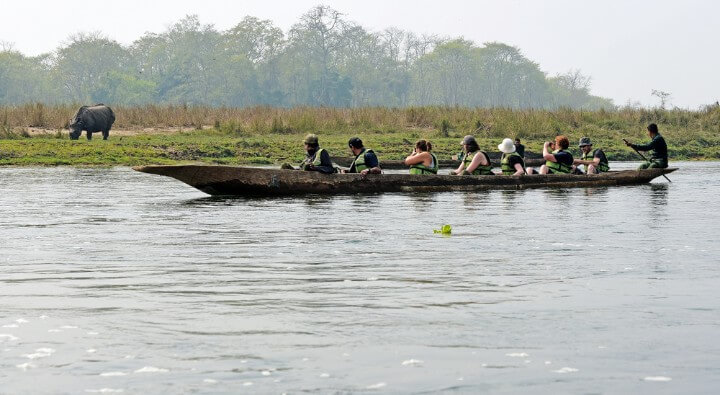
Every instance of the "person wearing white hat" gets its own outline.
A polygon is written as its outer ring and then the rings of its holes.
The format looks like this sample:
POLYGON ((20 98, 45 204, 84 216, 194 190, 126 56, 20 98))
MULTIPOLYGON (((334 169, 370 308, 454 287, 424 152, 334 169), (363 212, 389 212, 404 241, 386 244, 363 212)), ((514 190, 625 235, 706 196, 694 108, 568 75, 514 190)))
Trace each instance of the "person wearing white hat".
POLYGON ((523 159, 516 151, 516 146, 510 138, 505 138, 498 146, 498 148, 502 154, 500 164, 501 162, 501 167, 502 175, 521 175, 525 174, 525 164, 523 159))
POLYGON ((485 152, 481 151, 475 137, 468 135, 463 138, 461 143, 463 150, 463 155, 459 167, 455 170, 449 173, 453 175, 495 175, 492 171, 492 167, 489 156, 485 152))

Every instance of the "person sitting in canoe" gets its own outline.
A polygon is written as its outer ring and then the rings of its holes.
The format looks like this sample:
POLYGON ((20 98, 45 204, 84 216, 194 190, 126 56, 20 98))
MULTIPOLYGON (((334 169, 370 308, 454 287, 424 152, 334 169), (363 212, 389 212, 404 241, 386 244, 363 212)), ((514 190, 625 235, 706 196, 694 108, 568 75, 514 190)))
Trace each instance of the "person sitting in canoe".
MULTIPOLYGON (((556 136, 554 146, 557 149, 550 151, 553 142, 545 142, 543 148, 543 157, 546 161, 546 163, 540 167, 539 174, 568 174, 572 173, 573 157, 567 150, 569 146, 569 141, 567 137, 560 135, 561 136, 556 136)), ((527 168, 527 174, 538 174, 538 172, 532 168, 527 168)))
POLYGON ((344 173, 359 173, 365 175, 369 173, 372 174, 380 174, 382 173, 378 159, 375 153, 370 149, 365 148, 361 139, 357 137, 353 137, 348 141, 348 145, 351 152, 355 157, 349 169, 341 171, 344 173))
POLYGON ((437 157, 431 152, 432 146, 430 142, 423 139, 416 142, 414 150, 404 161, 405 164, 410 166, 410 174, 416 174, 420 175, 429 174, 437 174, 439 167, 437 157))
POLYGON ((498 148, 502 154, 501 157, 501 175, 520 175, 525 174, 525 163, 523 158, 517 151, 516 146, 510 138, 505 138, 498 146, 498 148))
POLYGON ((516 151, 520 157, 524 159, 525 155, 525 147, 521 142, 520 138, 515 138, 514 144, 516 148, 516 151))
POLYGON ((585 165, 585 174, 597 174, 609 171, 609 163, 606 156, 602 150, 603 149, 597 149, 593 150, 593 145, 589 137, 582 137, 579 142, 579 147, 582 153, 581 159, 574 159, 573 164, 573 173, 578 174, 583 174, 582 171, 577 168, 578 165, 585 165))
POLYGON ((648 136, 652 139, 649 143, 641 145, 637 144, 633 144, 624 139, 626 145, 638 151, 648 151, 652 150, 652 152, 650 160, 642 164, 638 168, 638 170, 653 168, 668 168, 668 158, 667 145, 663 137, 659 133, 657 125, 654 122, 647 126, 648 136))
POLYGON ((315 171, 327 174, 335 173, 336 171, 332 163, 329 153, 324 148, 320 148, 318 138, 318 136, 314 134, 308 134, 304 140, 304 147, 307 155, 300 165, 300 170, 311 171, 315 171))
POLYGON ((493 175, 492 168, 489 157, 485 152, 481 151, 475 138, 470 135, 466 135, 462 141, 463 153, 459 167, 455 170, 449 173, 453 175, 493 175))

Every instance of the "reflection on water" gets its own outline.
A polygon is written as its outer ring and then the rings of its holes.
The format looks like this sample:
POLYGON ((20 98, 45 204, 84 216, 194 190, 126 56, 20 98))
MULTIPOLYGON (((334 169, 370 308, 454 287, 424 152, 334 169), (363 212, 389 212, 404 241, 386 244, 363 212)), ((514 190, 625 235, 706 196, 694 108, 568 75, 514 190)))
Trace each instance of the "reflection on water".
POLYGON ((591 187, 589 188, 583 188, 584 196, 587 198, 598 198, 608 193, 609 187, 591 187))
POLYGON ((598 387, 609 393, 706 393, 716 389, 720 351, 715 344, 720 303, 716 263, 720 250, 716 241, 720 214, 707 208, 719 191, 720 183, 707 175, 717 173, 720 163, 684 163, 670 185, 661 181, 636 187, 439 193, 249 198, 211 198, 174 180, 134 172, 128 169, 0 168, 0 368, 2 393, 112 393, 206 393, 499 392, 575 393, 598 387), (445 238, 432 232, 445 223, 453 226, 453 235, 445 238))
POLYGON ((667 184, 654 184, 650 185, 651 191, 650 199, 654 207, 655 206, 666 206, 668 202, 668 195, 669 189, 667 184))

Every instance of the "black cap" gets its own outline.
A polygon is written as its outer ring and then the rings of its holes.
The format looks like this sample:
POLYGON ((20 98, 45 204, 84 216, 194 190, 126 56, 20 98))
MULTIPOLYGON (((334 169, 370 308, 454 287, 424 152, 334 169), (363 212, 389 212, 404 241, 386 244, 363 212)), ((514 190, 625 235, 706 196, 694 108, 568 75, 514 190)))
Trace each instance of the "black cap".
POLYGON ((358 137, 353 137, 348 141, 348 145, 355 148, 361 148, 363 147, 363 143, 361 139, 358 137))

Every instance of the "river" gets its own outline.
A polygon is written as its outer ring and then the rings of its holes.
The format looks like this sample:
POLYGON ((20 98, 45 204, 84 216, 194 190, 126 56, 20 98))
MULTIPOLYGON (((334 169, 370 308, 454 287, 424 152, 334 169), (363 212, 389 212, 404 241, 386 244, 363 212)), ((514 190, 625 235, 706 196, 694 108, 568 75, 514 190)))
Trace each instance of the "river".
POLYGON ((579 189, 259 198, 212 198, 173 179, 139 173, 127 168, 0 168, 0 394, 85 393, 435 393, 714 393, 720 386, 720 268, 720 244, 715 240, 720 231, 718 162, 676 162, 671 185, 661 178, 642 186, 579 189), (432 233, 445 223, 453 226, 451 237, 432 233))

